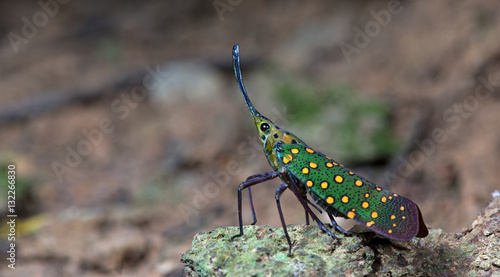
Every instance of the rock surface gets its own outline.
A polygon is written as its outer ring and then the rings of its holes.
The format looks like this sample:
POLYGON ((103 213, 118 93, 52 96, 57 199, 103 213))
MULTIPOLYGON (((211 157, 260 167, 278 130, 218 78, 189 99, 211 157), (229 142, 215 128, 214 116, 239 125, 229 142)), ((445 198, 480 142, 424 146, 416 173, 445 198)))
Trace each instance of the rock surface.
POLYGON ((197 234, 194 238, 191 249, 182 256, 181 261, 186 264, 184 271, 186 276, 355 276, 500 276, 500 191, 495 191, 489 204, 480 214, 471 227, 460 233, 446 233, 439 229, 431 229, 428 237, 407 242, 397 242, 376 236, 372 233, 361 232, 360 234, 350 237, 338 235, 338 240, 331 238, 315 226, 288 226, 288 230, 293 242, 292 255, 288 257, 288 247, 281 228, 271 228, 267 226, 245 226, 244 236, 231 241, 231 236, 238 233, 238 227, 224 227, 197 234))

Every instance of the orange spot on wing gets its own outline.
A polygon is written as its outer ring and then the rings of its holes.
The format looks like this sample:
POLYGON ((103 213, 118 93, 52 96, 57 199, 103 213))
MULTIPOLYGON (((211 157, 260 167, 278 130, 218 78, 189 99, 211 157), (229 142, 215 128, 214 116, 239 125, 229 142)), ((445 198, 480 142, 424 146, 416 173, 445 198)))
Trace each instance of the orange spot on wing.
POLYGON ((349 197, 347 196, 343 196, 341 200, 342 200, 343 203, 348 203, 349 201, 349 197))
POLYGON ((327 189, 329 184, 327 183, 329 182, 324 181, 320 184, 321 188, 326 189, 327 189))
POLYGON ((326 199, 326 202, 329 204, 333 204, 334 202, 334 198, 330 196, 329 195, 326 199))

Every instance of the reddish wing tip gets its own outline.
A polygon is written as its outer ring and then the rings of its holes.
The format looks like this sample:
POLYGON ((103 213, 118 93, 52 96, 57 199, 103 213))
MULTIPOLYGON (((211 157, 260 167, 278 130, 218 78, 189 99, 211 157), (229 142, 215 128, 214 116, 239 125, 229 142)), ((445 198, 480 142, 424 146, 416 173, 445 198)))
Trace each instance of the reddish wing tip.
POLYGON ((419 221, 419 229, 417 234, 416 237, 420 237, 421 238, 426 237, 429 233, 428 228, 427 228, 422 216, 420 209, 419 210, 418 206, 417 206, 419 221))
POLYGON ((405 209, 406 214, 405 215, 409 218, 405 225, 404 229, 397 230, 390 228, 394 230, 390 233, 387 227, 375 225, 369 226, 368 228, 386 237, 392 239, 399 241, 409 241, 416 237, 426 237, 428 234, 428 230, 423 220, 423 218, 419 208, 415 203, 410 200, 400 196, 397 200, 402 201, 408 205, 407 209, 405 209))

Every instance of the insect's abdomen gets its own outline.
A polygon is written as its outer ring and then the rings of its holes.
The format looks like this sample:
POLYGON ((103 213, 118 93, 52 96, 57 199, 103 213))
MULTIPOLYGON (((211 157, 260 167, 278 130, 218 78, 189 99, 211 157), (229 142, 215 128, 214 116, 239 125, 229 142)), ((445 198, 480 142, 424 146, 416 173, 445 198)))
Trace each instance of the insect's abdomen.
POLYGON ((298 185, 304 186, 318 205, 334 215, 338 212, 365 225, 370 229, 389 238, 402 241, 408 241, 416 236, 425 237, 428 233, 417 205, 408 199, 381 188, 354 173, 323 154, 301 144, 284 144, 276 150, 279 160, 295 178, 302 183, 298 185))

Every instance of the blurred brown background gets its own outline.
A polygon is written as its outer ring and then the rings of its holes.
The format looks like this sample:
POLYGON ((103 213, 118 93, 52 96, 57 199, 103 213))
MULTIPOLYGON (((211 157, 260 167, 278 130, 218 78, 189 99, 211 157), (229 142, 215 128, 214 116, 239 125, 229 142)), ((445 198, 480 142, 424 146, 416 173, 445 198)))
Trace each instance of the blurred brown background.
MULTIPOLYGON (((181 276, 180 255, 188 249, 194 234, 221 226, 237 225, 236 191, 238 184, 250 175, 270 169, 257 141, 256 133, 232 73, 231 52, 234 42, 240 45, 243 75, 250 97, 259 111, 313 146, 371 180, 418 203, 429 227, 456 233, 469 226, 495 189, 499 189, 500 119, 500 4, 496 1, 341 1, 314 3, 294 1, 119 1, 42 1, 0 2, 1 60, 0 140, 2 236, 0 246, 0 276, 181 276), (16 270, 7 269, 7 167, 10 163, 17 166, 16 206, 16 270)), ((257 186, 253 191, 259 225, 280 226, 274 199, 278 180, 257 186)), ((304 224, 304 213, 290 193, 285 193, 282 203, 287 224, 304 224)), ((252 222, 247 203, 243 202, 245 224, 252 222)))

